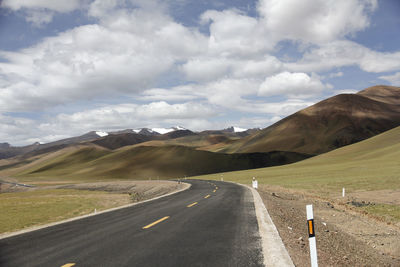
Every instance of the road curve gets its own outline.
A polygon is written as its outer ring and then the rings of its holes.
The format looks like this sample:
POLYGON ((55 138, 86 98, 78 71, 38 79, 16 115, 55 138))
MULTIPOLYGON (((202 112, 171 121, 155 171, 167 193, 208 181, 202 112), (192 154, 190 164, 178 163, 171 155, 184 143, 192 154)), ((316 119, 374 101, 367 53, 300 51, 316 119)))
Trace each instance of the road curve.
POLYGON ((0 266, 52 266, 197 266, 263 266, 261 243, 252 195, 248 189, 232 183, 210 181, 186 180, 193 185, 190 189, 164 198, 74 221, 0 240, 0 266))

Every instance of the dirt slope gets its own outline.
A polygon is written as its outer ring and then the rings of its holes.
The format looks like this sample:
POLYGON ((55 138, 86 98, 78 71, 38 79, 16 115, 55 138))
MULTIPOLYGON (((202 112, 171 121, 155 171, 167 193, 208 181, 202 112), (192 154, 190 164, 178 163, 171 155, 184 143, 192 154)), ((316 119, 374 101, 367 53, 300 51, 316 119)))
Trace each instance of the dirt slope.
POLYGON ((290 151, 307 154, 319 154, 350 144, 363 140, 393 128, 400 125, 400 87, 376 86, 365 89, 357 94, 342 94, 329 98, 289 116, 256 134, 238 141, 224 149, 223 151, 232 153, 237 152, 247 153, 251 152, 286 151, 290 151))

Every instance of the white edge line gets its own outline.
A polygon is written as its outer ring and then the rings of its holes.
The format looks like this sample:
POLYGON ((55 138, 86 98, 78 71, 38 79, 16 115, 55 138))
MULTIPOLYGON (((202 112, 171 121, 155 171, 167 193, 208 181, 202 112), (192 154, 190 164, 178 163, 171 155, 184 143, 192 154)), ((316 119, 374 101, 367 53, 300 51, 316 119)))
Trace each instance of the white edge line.
POLYGON ((176 191, 170 192, 170 193, 153 198, 121 206, 105 210, 99 211, 95 213, 92 213, 80 216, 67 219, 60 221, 42 225, 38 226, 31 227, 26 229, 4 234, 0 234, 0 240, 3 239, 35 231, 57 225, 86 218, 117 210, 130 207, 137 205, 155 200, 175 194, 186 190, 190 188, 192 184, 190 184, 182 182, 180 183, 186 186, 185 187, 176 191))
POLYGON ((279 233, 270 216, 257 190, 247 185, 231 182, 232 183, 248 188, 252 193, 254 201, 255 210, 259 228, 259 232, 262 240, 262 248, 264 259, 264 264, 266 267, 273 266, 278 266, 283 267, 287 266, 294 267, 294 264, 279 235, 279 233))

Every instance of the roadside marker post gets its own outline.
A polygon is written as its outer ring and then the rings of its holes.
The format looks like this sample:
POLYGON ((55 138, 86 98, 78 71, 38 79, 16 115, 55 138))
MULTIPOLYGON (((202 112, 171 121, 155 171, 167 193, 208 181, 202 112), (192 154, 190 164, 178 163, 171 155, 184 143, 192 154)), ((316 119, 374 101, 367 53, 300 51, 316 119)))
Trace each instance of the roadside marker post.
POLYGON ((342 191, 342 197, 345 197, 345 188, 343 186, 342 191))
POLYGON ((311 262, 311 266, 314 267, 318 267, 317 253, 316 244, 315 231, 313 213, 313 207, 312 205, 308 205, 306 206, 307 216, 307 221, 309 240, 310 254, 311 262))
POLYGON ((254 189, 258 189, 258 181, 254 179, 256 178, 254 176, 252 182, 252 186, 254 189))

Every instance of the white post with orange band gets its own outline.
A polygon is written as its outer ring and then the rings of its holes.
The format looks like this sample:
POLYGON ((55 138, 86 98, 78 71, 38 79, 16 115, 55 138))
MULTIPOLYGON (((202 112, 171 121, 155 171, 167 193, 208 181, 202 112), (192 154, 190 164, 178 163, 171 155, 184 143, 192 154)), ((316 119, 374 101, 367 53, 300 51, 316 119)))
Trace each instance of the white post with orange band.
POLYGON ((315 233, 314 222, 313 213, 313 209, 312 205, 308 205, 306 206, 307 216, 307 221, 309 240, 310 251, 311 265, 313 267, 318 267, 317 255, 316 242, 315 233))

